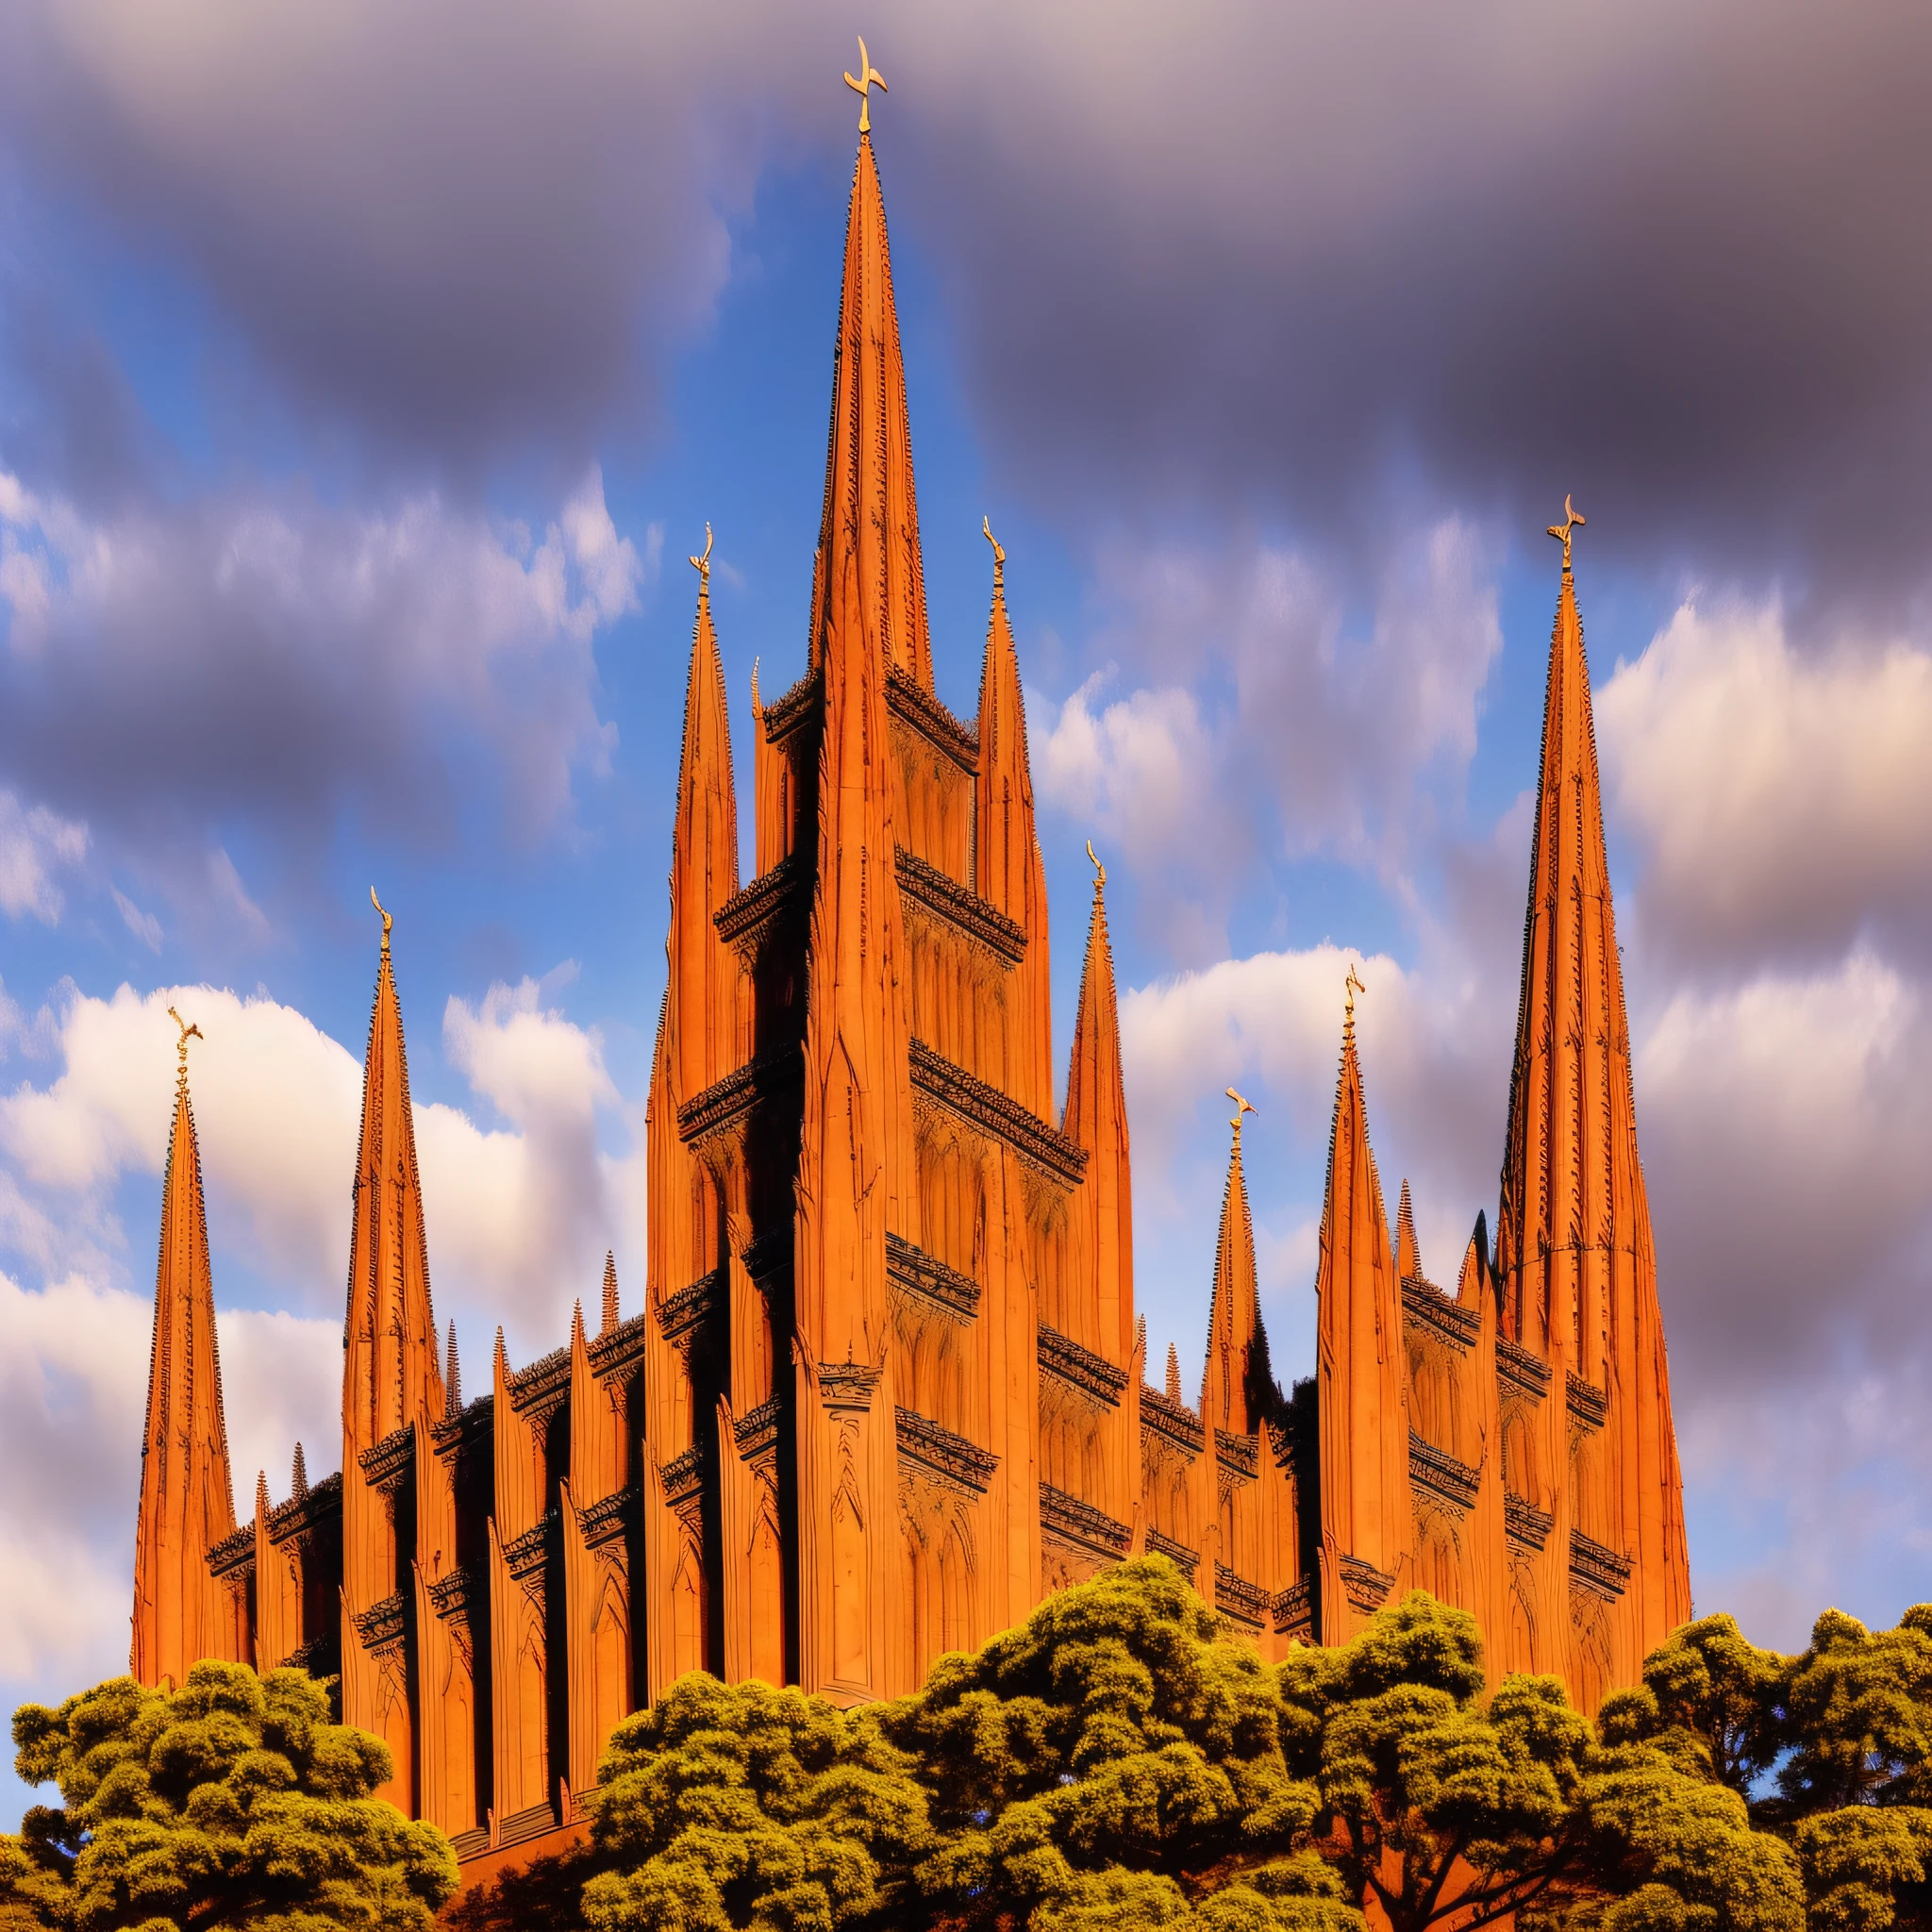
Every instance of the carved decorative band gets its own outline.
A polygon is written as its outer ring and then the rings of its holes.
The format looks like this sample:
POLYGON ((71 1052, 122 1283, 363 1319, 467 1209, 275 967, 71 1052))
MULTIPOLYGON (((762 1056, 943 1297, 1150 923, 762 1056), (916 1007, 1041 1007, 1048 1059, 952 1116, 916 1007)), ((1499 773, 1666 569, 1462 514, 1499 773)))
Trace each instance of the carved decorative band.
POLYGON ((1146 1531, 1145 1547, 1149 1552, 1163 1555, 1191 1571, 1198 1565, 1200 1554, 1158 1530, 1150 1528, 1146 1531))
POLYGON ((566 1346, 553 1351, 508 1377, 508 1388, 513 1410, 539 1424, 546 1422, 568 1398, 572 1369, 571 1349, 566 1346))
POLYGON ((1544 1547, 1554 1521, 1553 1515, 1537 1507, 1520 1496, 1505 1491, 1505 1524, 1507 1541, 1533 1553, 1540 1553, 1544 1547))
POLYGON ((505 1544, 503 1552, 506 1563, 514 1580, 525 1585, 541 1577, 560 1521, 554 1508, 534 1528, 505 1544))
POLYGON ((1111 1562, 1124 1556, 1130 1541, 1130 1530, 1104 1512, 1050 1485, 1041 1482, 1039 1491, 1041 1531, 1111 1562))
POLYGON ((1631 1559, 1616 1554, 1574 1527, 1570 1534, 1570 1577, 1572 1585, 1608 1601, 1615 1601, 1622 1596, 1627 1585, 1632 1568, 1631 1559))
POLYGON ((782 1404, 779 1396, 774 1395, 750 1410, 734 1424, 734 1441, 739 1455, 747 1460, 755 1458, 775 1447, 782 1416, 782 1404))
POLYGON ((621 1539, 635 1518, 639 1492, 634 1483, 589 1505, 577 1511, 577 1525, 586 1546, 593 1550, 621 1539))
POLYGON ((269 1513, 269 1541, 278 1545, 314 1532, 326 1523, 340 1520, 341 1509, 341 1477, 337 1472, 297 1496, 293 1496, 269 1513))
POLYGON ((910 1074, 913 1086, 981 1131, 1001 1140, 1024 1159, 1073 1184, 1084 1177, 1088 1152, 1006 1095, 960 1069, 920 1041, 909 1041, 910 1074))
POLYGON ((776 698, 763 707, 762 719, 767 744, 775 745, 803 721, 811 709, 811 702, 818 692, 819 681, 815 671, 809 671, 776 698))
POLYGON ((877 1365, 849 1362, 821 1364, 816 1374, 822 1403, 828 1409, 870 1409, 874 1393, 883 1372, 877 1365))
POLYGON ((1205 1446, 1205 1428, 1199 1418, 1183 1405, 1152 1387, 1143 1384, 1141 1393, 1141 1415, 1142 1433, 1156 1433, 1188 1457, 1198 1456, 1205 1446))
POLYGON ((944 1486, 975 1495, 985 1494, 1000 1458, 918 1412, 896 1407, 894 1414, 897 1448, 900 1458, 919 1465, 924 1473, 939 1479, 944 1486))
POLYGON ((1037 1328, 1037 1357, 1041 1370, 1075 1388, 1107 1407, 1116 1407, 1128 1383, 1127 1373, 1042 1322, 1037 1328))
POLYGON ((802 1078, 802 1051, 795 1042, 760 1056, 699 1093, 678 1111, 678 1130, 685 1142, 695 1142, 733 1123, 764 1100, 796 1087, 802 1078))
POLYGON ((975 1318, 982 1291, 971 1277, 935 1259, 910 1241, 890 1232, 886 1236, 888 1282, 954 1319, 969 1323, 975 1318))
POLYGON ((1566 1370, 1566 1396, 1568 1411, 1573 1419, 1591 1428, 1601 1428, 1606 1421, 1607 1407, 1607 1393, 1566 1370))
POLYGON ((400 1488, 412 1473, 414 1435, 413 1424, 406 1424, 358 1456, 358 1467, 372 1487, 381 1491, 391 1492, 400 1488))
POLYGON ((626 1319, 609 1330, 591 1340, 587 1351, 593 1374, 603 1381, 641 1373, 643 1366, 648 1334, 646 1315, 641 1313, 626 1319))
POLYGON ((697 1494, 703 1486, 704 1471, 704 1450, 702 1444, 696 1444, 666 1461, 659 1467, 659 1475, 668 1502, 675 1507, 697 1494))
POLYGON ((440 1620, 454 1624, 467 1624, 475 1607, 487 1601, 487 1586, 484 1580, 466 1568, 458 1568, 428 1586, 428 1593, 433 1610, 440 1620))
POLYGON ((1478 1472, 1432 1445, 1411 1429, 1409 1436, 1408 1464, 1411 1488, 1425 1491, 1463 1515, 1475 1502, 1480 1481, 1478 1472))
POLYGON ((1498 1336, 1495 1345, 1498 1378, 1532 1398, 1541 1400, 1548 1391, 1551 1373, 1548 1364, 1540 1360, 1526 1349, 1504 1337, 1498 1336))
POLYGON ((206 1552, 206 1562, 211 1576, 218 1579, 252 1567, 255 1559, 255 1527, 251 1522, 241 1526, 208 1548, 206 1552))
POLYGON ((887 699, 890 714, 912 727, 937 750, 954 761, 966 774, 976 774, 978 758, 977 733, 964 724, 941 701, 907 674, 892 666, 887 674, 887 699))
POLYGON ((1272 1594, 1218 1561, 1215 1566, 1214 1600, 1216 1607, 1259 1628, 1268 1617, 1272 1607, 1272 1594))
POLYGON ((710 1317, 724 1309, 728 1294, 728 1275, 722 1266, 659 1302, 654 1313, 666 1341, 680 1342, 710 1317))
POLYGON ((1277 1592, 1273 1607, 1276 1634, 1293 1636, 1311 1635, 1313 1624, 1313 1593, 1310 1582, 1305 1579, 1277 1592))
POLYGON ((904 847, 895 847, 895 873, 902 892, 949 925, 986 946, 1004 964, 1016 967, 1024 958, 1027 941, 1024 929, 977 894, 904 847))
POLYGON ((1257 1436, 1250 1434, 1239 1434, 1216 1428, 1217 1463, 1222 1470, 1239 1480, 1253 1481, 1257 1477, 1258 1463, 1257 1436))
POLYGON ((1394 1582, 1393 1576, 1380 1571, 1365 1559, 1346 1555, 1340 1557, 1339 1565, 1343 1591, 1351 1605, 1360 1613, 1370 1613, 1381 1607, 1386 1601, 1394 1582))
POLYGON ((1426 1329, 1447 1344, 1464 1353, 1475 1345, 1481 1328, 1479 1312, 1463 1307, 1421 1276, 1409 1276, 1401 1283, 1404 1319, 1426 1329))
MULTIPOLYGON (((742 1249, 741 1258, 751 1279, 761 1285, 782 1273, 789 1275, 792 1264, 793 1228, 789 1221, 755 1239, 742 1249)), ((892 1237, 888 1235, 889 1256, 892 1237)))
POLYGON ((408 1600, 405 1592, 397 1592, 353 1618, 358 1636, 366 1649, 379 1655, 402 1643, 407 1633, 408 1600))
POLYGON ((472 1449, 490 1439, 493 1430, 493 1391, 480 1396, 456 1414, 432 1424, 430 1429, 431 1442, 436 1455, 442 1458, 472 1449))
POLYGON ((811 875, 802 854, 794 852, 735 893, 714 913, 714 924, 722 940, 743 957, 754 958, 769 933, 788 915, 802 917, 807 908, 811 875))

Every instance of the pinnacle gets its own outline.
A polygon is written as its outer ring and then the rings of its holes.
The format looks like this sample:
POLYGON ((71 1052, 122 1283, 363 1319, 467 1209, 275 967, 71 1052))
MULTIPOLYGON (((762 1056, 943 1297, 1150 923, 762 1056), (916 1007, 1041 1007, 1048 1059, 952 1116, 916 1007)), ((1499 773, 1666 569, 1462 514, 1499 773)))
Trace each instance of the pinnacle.
POLYGON ((452 1318, 448 1324, 446 1361, 444 1415, 446 1419, 459 1415, 463 1407, 460 1387, 460 1375, 456 1327, 452 1318))
POLYGON ((1166 1370, 1166 1393, 1169 1399, 1178 1404, 1183 1400, 1181 1371, 1177 1349, 1172 1341, 1169 1348, 1166 1370))
POLYGON ((600 1333, 608 1334, 618 1326, 620 1318, 618 1282, 613 1251, 608 1251, 603 1284, 602 1324, 600 1333))
POLYGON ((1404 1281, 1422 1277, 1423 1273, 1414 1227, 1408 1180, 1405 1177, 1401 1184, 1397 1221, 1397 1279, 1404 1281))
POLYGON ((309 1488, 303 1446, 299 1439, 294 1445, 292 1457, 291 1495, 298 1499, 307 1495, 309 1488))

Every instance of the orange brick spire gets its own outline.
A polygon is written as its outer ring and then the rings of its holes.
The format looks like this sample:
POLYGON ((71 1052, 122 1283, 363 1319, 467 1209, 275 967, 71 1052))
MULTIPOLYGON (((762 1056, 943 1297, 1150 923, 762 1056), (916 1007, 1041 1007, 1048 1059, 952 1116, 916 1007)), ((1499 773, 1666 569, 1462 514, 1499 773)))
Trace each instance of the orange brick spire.
POLYGON ((1241 1161, 1241 1119, 1254 1108, 1229 1089, 1237 1108, 1218 1239, 1208 1329, 1208 1347, 1199 1410, 1210 1444, 1215 1429, 1246 1434, 1258 1427, 1260 1419, 1249 1414, 1247 1374, 1250 1351, 1260 1324, 1252 1225, 1241 1161))
POLYGON ((414 1726, 406 1679, 403 1602, 413 1586, 410 1552, 398 1543, 393 1495, 428 1451, 429 1428, 444 1412, 404 1037, 391 954, 391 920, 371 891, 384 929, 366 1056, 361 1129, 353 1187, 353 1216, 344 1341, 342 1480, 343 1719, 387 1739, 394 1756, 395 1773, 384 1793, 409 1809, 414 1795, 414 1726), (399 1454, 396 1439, 412 1430, 413 1447, 399 1454))
POLYGON ((1563 563, 1551 649, 1512 1078, 1499 1212, 1497 1266, 1504 1334, 1607 1397, 1605 1481, 1589 1484, 1576 1499, 1574 1527, 1635 1563, 1639 1585, 1624 1602, 1613 1653, 1603 1664, 1609 1681, 1633 1681, 1644 1651, 1691 1612, 1681 1497, 1649 1212, 1637 1139, 1627 1015, 1606 854, 1588 666, 1571 565, 1572 530, 1582 522, 1566 501, 1566 521, 1550 531, 1563 542, 1563 563))
POLYGON ((1133 1351, 1135 1335, 1130 1133, 1124 1087, 1115 980, 1104 896, 1106 873, 1097 860, 1094 893, 1067 1082, 1062 1132, 1089 1155, 1085 1185, 1075 1204, 1083 1238, 1074 1274, 1096 1284, 1091 1313, 1094 1334, 1074 1338, 1100 1349, 1111 1360, 1124 1364, 1133 1351))
POLYGON ((164 1175, 153 1337, 138 1517, 131 1657, 131 1672, 142 1684, 185 1683, 188 1669, 202 1658, 248 1659, 245 1611, 209 1574, 206 1552, 236 1528, 224 1409, 200 1158, 187 1080, 187 1040, 201 1034, 182 1024, 175 1105, 164 1175))
POLYGON ((881 192, 869 128, 859 140, 848 220, 835 366, 826 484, 814 579, 810 648, 812 667, 819 667, 828 634, 850 626, 884 662, 913 676, 927 691, 932 688, 930 646, 902 355, 881 192), (848 560, 858 595, 849 609, 842 574, 848 560))
POLYGON ((1351 971, 1318 1257, 1317 1294, 1321 1515, 1321 1636, 1324 1642, 1344 1641, 1365 1614, 1402 1587, 1409 1541, 1408 1426, 1401 1300, 1379 1179, 1370 1144, 1363 1086, 1354 1029, 1353 996, 1358 983, 1351 971))
POLYGON ((1414 1225, 1408 1180, 1405 1177, 1401 1184, 1398 1207, 1396 1242, 1396 1268, 1399 1282, 1421 1277, 1422 1272, 1414 1225))
POLYGON ((974 826, 974 884, 980 896, 1025 932, 1025 953, 1014 971, 1015 988, 1008 1004, 1021 1023, 1009 1031, 1007 1090, 1044 1120, 1052 1117, 1050 961, 1046 887, 1036 826, 1024 702, 1004 587, 1005 552, 984 521, 983 530, 994 555, 992 596, 982 672, 977 724, 978 755, 974 826))

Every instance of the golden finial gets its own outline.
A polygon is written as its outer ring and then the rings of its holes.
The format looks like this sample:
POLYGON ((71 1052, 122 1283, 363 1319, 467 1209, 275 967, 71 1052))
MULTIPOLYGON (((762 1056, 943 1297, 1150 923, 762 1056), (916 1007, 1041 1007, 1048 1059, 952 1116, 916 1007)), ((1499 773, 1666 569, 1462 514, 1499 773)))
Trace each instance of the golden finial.
POLYGON ((844 74, 845 84, 861 95, 862 103, 858 129, 861 135, 868 135, 870 130, 869 108, 869 89, 875 84, 882 92, 889 91, 884 77, 872 65, 862 35, 858 39, 860 74, 857 78, 849 72, 844 74))
POLYGON ((1355 996, 1357 992, 1366 992, 1366 985, 1357 975, 1355 965, 1352 961, 1345 978, 1345 1026, 1352 1032, 1355 1010, 1355 996))
POLYGON ((1574 527, 1586 525, 1587 519, 1574 511, 1570 494, 1566 492, 1565 507, 1565 520, 1561 525, 1548 526, 1547 534, 1561 541, 1563 548, 1562 571, 1565 575, 1570 575, 1572 567, 1572 534, 1574 527))
POLYGON ((382 953, 388 955, 390 950, 392 917, 382 907, 373 885, 370 890, 372 904, 378 912, 382 920, 382 953))
POLYGON ((699 574, 701 581, 701 597, 708 596, 713 538, 710 525, 706 522, 707 541, 702 555, 692 555, 688 559, 699 574))
POLYGON ((1241 1128, 1242 1119, 1245 1114, 1258 1112, 1255 1106, 1231 1087, 1224 1090, 1228 1098, 1236 1103, 1237 1111, 1230 1123, 1238 1148, 1241 1128))
POLYGON ((185 1091, 187 1083, 188 1041, 189 1038, 205 1039, 198 1024, 183 1022, 175 1008, 172 1006, 168 1008, 169 1015, 175 1020, 180 1035, 177 1043, 178 1067, 177 1077, 177 1091, 185 1091))
POLYGON ((983 517, 983 533, 993 550, 995 584, 1001 583, 1006 554, 1003 547, 991 530, 990 524, 990 517, 983 517))
POLYGON ((1086 843, 1087 854, 1096 872, 1095 886, 1096 894, 1103 891, 1106 883, 1106 868, 1096 856, 1091 837, 1086 843))

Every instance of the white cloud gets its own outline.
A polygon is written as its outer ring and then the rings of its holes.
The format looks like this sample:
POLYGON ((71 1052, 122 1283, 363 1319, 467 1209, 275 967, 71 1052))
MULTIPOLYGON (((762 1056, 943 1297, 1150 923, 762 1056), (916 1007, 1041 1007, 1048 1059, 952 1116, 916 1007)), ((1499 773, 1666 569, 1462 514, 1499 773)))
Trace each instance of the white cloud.
MULTIPOLYGON (((23 808, 12 791, 0 790, 0 910, 14 921, 28 913, 49 926, 57 923, 63 908, 63 895, 54 882, 55 871, 78 865, 87 852, 89 833, 86 824, 64 819, 44 807, 23 808)), ((0 594, 6 594, 4 575, 0 575, 0 594)))
POLYGON ((158 954, 162 943, 162 931, 158 918, 145 912, 117 888, 110 888, 112 899, 129 932, 152 951, 158 954))
POLYGON ((1932 878, 1932 654, 1902 640, 1871 648, 1847 640, 1815 656, 1795 646, 1777 603, 1705 605, 1688 601, 1634 663, 1622 664, 1595 701, 1612 811, 1641 843, 1645 927, 1661 944, 1696 957, 1748 961, 1771 951, 1837 954, 1870 919, 1922 918, 1932 878))

